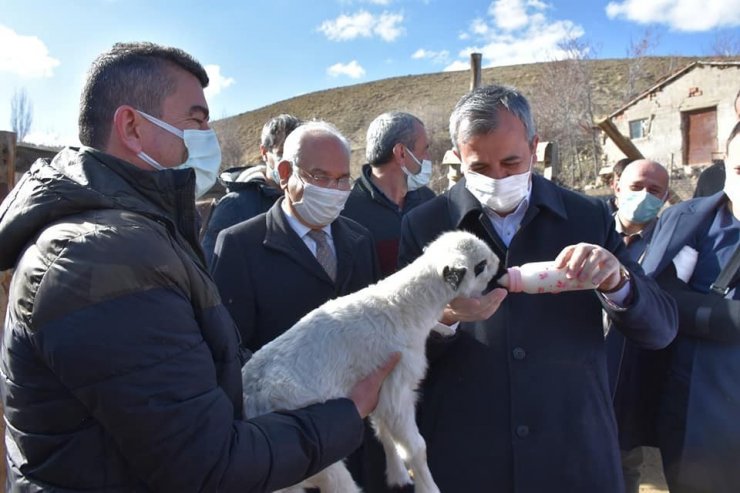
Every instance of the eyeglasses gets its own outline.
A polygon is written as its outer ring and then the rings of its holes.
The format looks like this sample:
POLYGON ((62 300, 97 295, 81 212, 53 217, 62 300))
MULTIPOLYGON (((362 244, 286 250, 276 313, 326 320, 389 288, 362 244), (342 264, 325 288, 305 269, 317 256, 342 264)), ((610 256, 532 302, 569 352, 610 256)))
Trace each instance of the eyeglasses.
POLYGON ((349 190, 352 188, 354 181, 351 177, 347 176, 339 178, 334 178, 321 174, 313 174, 299 167, 294 165, 294 169, 296 170, 300 180, 302 174, 304 179, 307 179, 310 183, 323 188, 335 188, 339 190, 349 190))

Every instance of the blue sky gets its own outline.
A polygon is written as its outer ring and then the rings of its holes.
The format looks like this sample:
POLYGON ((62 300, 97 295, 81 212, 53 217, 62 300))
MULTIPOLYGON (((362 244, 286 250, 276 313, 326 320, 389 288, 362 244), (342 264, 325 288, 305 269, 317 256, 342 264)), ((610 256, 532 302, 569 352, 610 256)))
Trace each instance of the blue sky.
POLYGON ((144 40, 180 47, 194 55, 206 67, 213 82, 207 93, 213 119, 233 115, 306 93, 336 87, 404 75, 468 69, 470 51, 482 52, 484 67, 552 60, 561 56, 558 46, 571 38, 592 49, 593 58, 626 57, 630 46, 650 34, 650 55, 711 55, 719 45, 730 46, 736 55, 740 46, 740 0, 263 0, 160 1, 155 0, 0 0, 0 130, 10 130, 10 102, 16 90, 25 90, 33 106, 33 123, 28 140, 39 143, 76 145, 77 104, 85 73, 94 57, 118 41, 144 40))

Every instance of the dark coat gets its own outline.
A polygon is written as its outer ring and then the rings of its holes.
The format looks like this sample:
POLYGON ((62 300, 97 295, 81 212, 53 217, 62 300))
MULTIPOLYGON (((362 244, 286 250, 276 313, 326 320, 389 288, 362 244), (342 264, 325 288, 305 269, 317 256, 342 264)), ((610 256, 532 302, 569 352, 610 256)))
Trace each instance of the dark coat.
POLYGON ((337 275, 335 283, 331 280, 309 249, 288 223, 281 207, 282 198, 268 212, 225 230, 219 236, 216 246, 212 273, 225 305, 236 322, 244 346, 255 351, 274 339, 298 321, 301 317, 330 299, 352 293, 377 281, 380 274, 370 234, 364 227, 348 218, 340 217, 332 223, 332 234, 337 254, 337 275))
POLYGON ((629 259, 611 217, 602 201, 568 191, 534 175, 530 203, 519 229, 506 249, 478 202, 465 188, 464 178, 447 193, 417 208, 404 219, 399 260, 403 266, 421 254, 423 246, 447 229, 467 229, 486 241, 501 258, 503 267, 554 259, 564 247, 581 242, 601 245, 614 253, 632 274, 632 302, 627 310, 615 310, 593 291, 535 295, 510 293, 490 320, 461 324, 455 335, 442 341, 443 347, 428 347, 432 360, 421 391, 418 419, 421 431, 427 441, 430 469, 441 491, 490 492, 619 492, 623 491, 617 435, 607 377, 602 322, 602 308, 612 317, 617 328, 643 347, 662 348, 674 338, 677 323, 675 303, 629 259))
MULTIPOLYGON (((740 300, 694 289, 676 277, 672 260, 684 245, 697 245, 706 234, 719 208, 726 206, 727 200, 723 191, 707 197, 694 199, 671 207, 661 216, 643 264, 646 271, 657 278, 662 287, 677 299, 679 315, 679 334, 669 348, 669 372, 663 391, 655 389, 662 396, 657 426, 659 440, 671 491, 709 491, 721 493, 737 492, 740 487, 740 300)), ((719 274, 721 266, 716 266, 716 272, 709 273, 713 280, 719 274)))
POLYGON ((367 228, 373 236, 380 266, 382 277, 386 277, 396 271, 398 258, 398 248, 401 231, 401 224, 403 216, 419 205, 435 197, 434 192, 426 186, 406 193, 402 208, 392 201, 372 182, 371 176, 372 166, 366 163, 362 169, 362 174, 355 184, 342 212, 343 216, 353 219, 367 228))
POLYGON ((267 184, 264 175, 265 166, 254 166, 246 169, 239 168, 226 170, 221 174, 220 179, 227 189, 227 194, 223 196, 213 208, 204 227, 203 236, 201 242, 208 266, 212 265, 215 246, 218 235, 224 229, 254 217, 269 210, 278 198, 282 197, 282 191, 267 184))
POLYGON ((174 492, 203 491, 263 492, 288 486, 347 455, 360 444, 363 428, 354 404, 346 398, 296 411, 242 420, 241 362, 236 328, 205 268, 195 233, 194 176, 192 170, 145 171, 94 149, 64 150, 50 163, 38 160, 0 207, 0 269, 15 265, 0 363, 7 450, 8 491, 174 492))

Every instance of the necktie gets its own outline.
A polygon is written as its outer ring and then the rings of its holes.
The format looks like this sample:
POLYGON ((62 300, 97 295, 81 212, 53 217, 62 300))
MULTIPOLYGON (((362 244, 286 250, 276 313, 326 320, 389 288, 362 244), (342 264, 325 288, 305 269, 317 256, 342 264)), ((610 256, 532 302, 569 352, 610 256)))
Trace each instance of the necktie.
POLYGON ((314 240, 316 244, 316 258, 332 280, 335 280, 336 274, 336 258, 328 242, 326 233, 322 230, 311 230, 308 234, 310 238, 314 240))

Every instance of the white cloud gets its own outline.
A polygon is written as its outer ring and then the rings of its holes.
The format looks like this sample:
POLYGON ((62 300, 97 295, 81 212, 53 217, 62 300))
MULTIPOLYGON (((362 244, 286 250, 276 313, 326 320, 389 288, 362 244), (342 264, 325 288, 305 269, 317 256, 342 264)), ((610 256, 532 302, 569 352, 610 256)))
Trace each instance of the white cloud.
POLYGON ((455 61, 444 68, 443 71, 447 72, 452 71, 470 70, 470 66, 469 62, 457 61, 455 61))
POLYGON ((209 78, 209 84, 205 91, 206 97, 211 98, 217 95, 224 89, 232 85, 236 82, 234 78, 221 75, 221 66, 212 64, 204 66, 209 78))
POLYGON ((360 78, 366 74, 365 69, 355 60, 353 60, 347 64, 337 63, 327 69, 327 74, 333 77, 338 77, 342 75, 355 79, 360 78))
POLYGON ((617 18, 622 18, 642 24, 658 23, 666 25, 673 29, 681 31, 707 31, 718 28, 740 26, 740 2, 736 0, 665 0, 657 1, 635 0, 624 0, 620 2, 610 2, 606 8, 607 16, 612 19, 617 18))
POLYGON ((449 51, 446 50, 436 51, 422 49, 418 49, 417 51, 413 53, 411 57, 414 59, 426 59, 430 60, 434 63, 440 64, 447 63, 449 59, 449 51))
POLYGON ((38 37, 20 35, 11 29, 0 24, 0 72, 8 72, 27 78, 52 77, 54 68, 60 65, 59 61, 49 55, 46 45, 38 37))
POLYGON ((343 41, 352 40, 361 37, 368 38, 376 36, 388 42, 393 41, 405 32, 401 24, 403 23, 403 13, 394 13, 384 12, 378 16, 362 10, 352 15, 341 15, 335 19, 322 22, 318 29, 331 41, 343 41))
POLYGON ((460 39, 474 40, 474 44, 460 51, 459 55, 460 59, 447 65, 445 71, 469 69, 469 56, 471 52, 478 52, 482 54, 484 66, 500 66, 535 62, 563 58, 567 54, 561 47, 563 43, 580 38, 584 33, 583 28, 569 20, 549 20, 544 12, 551 7, 540 0, 494 0, 489 6, 487 18, 474 18, 465 37, 461 35, 460 39))
POLYGON ((499 0, 491 3, 489 7, 489 13, 498 28, 507 31, 511 31, 526 27, 529 21, 529 18, 526 10, 526 6, 522 0, 499 0))
POLYGON ((78 135, 62 135, 54 130, 38 131, 32 129, 24 138, 25 142, 39 145, 52 147, 75 146, 80 146, 78 135))

